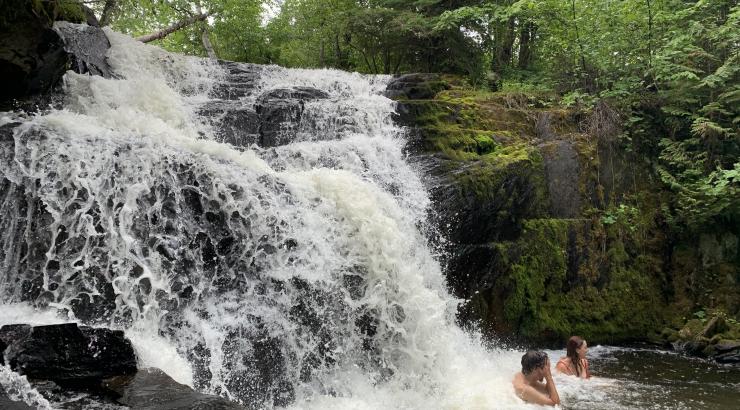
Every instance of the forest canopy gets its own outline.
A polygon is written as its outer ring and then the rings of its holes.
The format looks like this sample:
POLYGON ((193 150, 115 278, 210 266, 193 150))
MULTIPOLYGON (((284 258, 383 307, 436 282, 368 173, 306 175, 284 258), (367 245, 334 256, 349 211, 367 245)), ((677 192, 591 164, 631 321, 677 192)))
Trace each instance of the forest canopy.
POLYGON ((170 27, 179 27, 155 42, 172 51, 229 60, 307 68, 332 68, 376 74, 431 72, 456 74, 466 78, 471 88, 556 93, 562 104, 588 107, 605 100, 619 111, 624 131, 619 140, 628 149, 638 152, 675 196, 666 215, 675 226, 694 227, 740 223, 740 137, 738 133, 740 98, 740 7, 737 0, 283 0, 89 0, 84 2, 96 12, 102 25, 136 36, 160 32, 170 27))

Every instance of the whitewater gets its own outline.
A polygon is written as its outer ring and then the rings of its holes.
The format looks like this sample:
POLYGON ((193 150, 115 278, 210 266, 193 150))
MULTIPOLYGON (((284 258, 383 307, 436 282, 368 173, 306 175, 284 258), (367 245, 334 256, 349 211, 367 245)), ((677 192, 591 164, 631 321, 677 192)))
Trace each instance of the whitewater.
MULTIPOLYGON (((63 106, 38 114, 0 113, 0 125, 15 123, 12 148, 2 151, 0 203, 0 312, 0 324, 77 322, 124 330, 134 345, 141 367, 159 367, 178 381, 206 393, 217 394, 255 408, 324 409, 461 409, 526 408, 510 387, 523 352, 484 345, 476 334, 464 331, 454 322, 458 301, 448 293, 435 245, 429 243, 430 200, 419 172, 407 162, 404 152, 405 130, 392 122, 395 103, 382 95, 391 78, 328 70, 287 69, 275 66, 235 65, 258 75, 247 93, 229 101, 230 105, 252 110, 260 96, 272 90, 308 87, 325 92, 329 97, 305 102, 301 123, 292 125, 293 142, 276 147, 238 146, 226 142, 218 131, 218 117, 203 115, 203 108, 215 104, 214 90, 232 81, 230 72, 217 62, 172 54, 106 29, 111 46, 107 56, 114 78, 66 73, 63 106)), ((21 377, 2 367, 0 385, 12 387, 28 404, 51 408, 21 377)))

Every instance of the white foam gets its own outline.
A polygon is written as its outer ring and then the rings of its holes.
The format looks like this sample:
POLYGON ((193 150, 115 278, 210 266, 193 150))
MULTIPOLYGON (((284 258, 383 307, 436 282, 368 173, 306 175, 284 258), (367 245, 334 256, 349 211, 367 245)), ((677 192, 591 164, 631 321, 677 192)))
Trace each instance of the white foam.
POLYGON ((10 400, 18 402, 22 402, 39 410, 51 410, 53 409, 49 401, 42 396, 38 391, 31 386, 26 377, 20 375, 4 365, 0 365, 0 386, 10 400))

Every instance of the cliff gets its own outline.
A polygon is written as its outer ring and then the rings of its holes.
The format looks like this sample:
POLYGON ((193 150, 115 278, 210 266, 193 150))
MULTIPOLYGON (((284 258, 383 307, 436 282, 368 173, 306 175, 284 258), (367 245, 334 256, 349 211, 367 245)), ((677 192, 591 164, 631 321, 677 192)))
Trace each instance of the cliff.
MULTIPOLYGON (((738 227, 679 235, 664 220, 670 193, 663 189, 646 156, 628 149, 621 125, 624 120, 606 101, 589 108, 561 106, 554 94, 474 91, 457 78, 432 75, 412 75, 399 78, 389 87, 398 103, 398 121, 409 127, 408 154, 422 171, 433 194, 435 212, 446 237, 448 282, 455 295, 465 300, 459 316, 462 322, 479 326, 488 335, 526 342, 561 344, 572 333, 597 343, 621 343, 651 341, 663 344, 677 341, 676 330, 697 313, 705 322, 711 315, 727 316, 734 325, 740 307, 738 227)), ((729 329, 716 340, 735 335, 729 329)))

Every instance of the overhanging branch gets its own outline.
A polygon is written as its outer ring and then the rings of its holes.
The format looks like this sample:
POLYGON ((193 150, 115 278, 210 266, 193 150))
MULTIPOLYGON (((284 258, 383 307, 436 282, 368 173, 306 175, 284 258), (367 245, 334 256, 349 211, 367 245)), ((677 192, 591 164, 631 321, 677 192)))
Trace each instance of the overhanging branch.
POLYGON ((141 36, 136 38, 136 40, 146 43, 156 40, 161 39, 174 32, 190 25, 196 22, 205 20, 211 13, 201 13, 192 16, 186 19, 180 21, 164 29, 147 35, 141 36))

